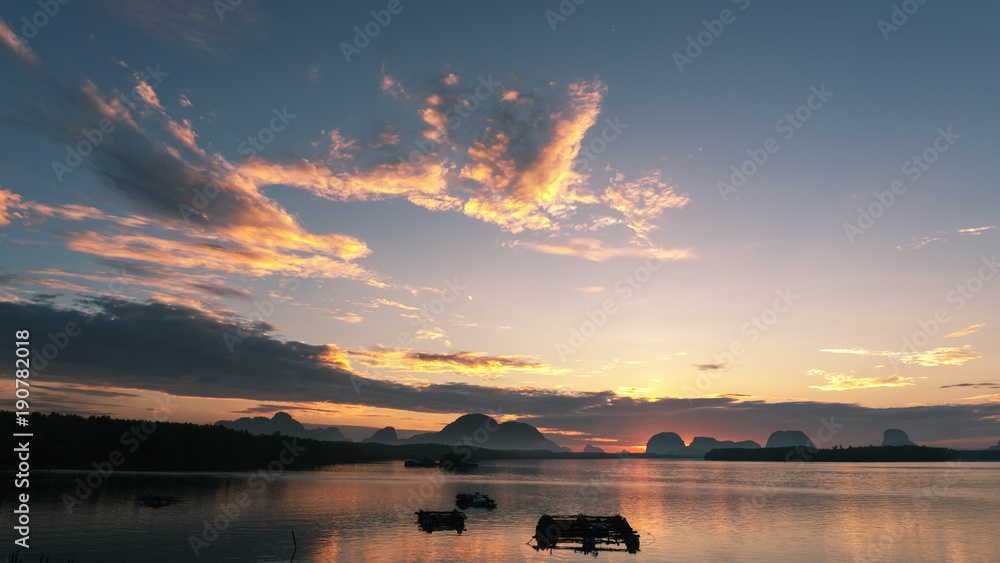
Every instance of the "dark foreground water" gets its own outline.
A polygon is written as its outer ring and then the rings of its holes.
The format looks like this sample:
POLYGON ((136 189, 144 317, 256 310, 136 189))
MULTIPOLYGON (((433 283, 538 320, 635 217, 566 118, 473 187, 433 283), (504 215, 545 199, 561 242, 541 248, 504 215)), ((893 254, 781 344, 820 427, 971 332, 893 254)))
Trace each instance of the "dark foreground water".
MULTIPOLYGON (((83 472, 53 472, 47 479, 32 482, 30 562, 43 553, 59 563, 72 556, 77 563, 146 563, 198 561, 287 562, 292 557, 292 529, 298 541, 295 562, 358 561, 582 561, 591 556, 571 551, 536 552, 528 543, 541 514, 623 514, 642 536, 640 553, 600 552, 599 561, 811 561, 913 561, 1000 562, 1000 463, 894 464, 749 463, 658 460, 490 461, 464 474, 446 474, 437 469, 405 469, 401 462, 338 466, 315 472, 284 472, 269 481, 249 473, 115 473, 86 500, 67 511, 64 494, 72 495, 83 472), (467 509, 467 531, 425 533, 416 527, 414 509, 451 510, 456 492, 480 490, 498 500, 498 510, 467 509), (155 509, 143 506, 136 500, 143 492, 182 497, 180 504, 155 509), (222 530, 205 529, 212 522, 222 530)), ((5 530, 12 530, 12 487, 7 486, 3 498, 5 530)), ((11 552, 12 543, 0 548, 0 558, 11 552)))

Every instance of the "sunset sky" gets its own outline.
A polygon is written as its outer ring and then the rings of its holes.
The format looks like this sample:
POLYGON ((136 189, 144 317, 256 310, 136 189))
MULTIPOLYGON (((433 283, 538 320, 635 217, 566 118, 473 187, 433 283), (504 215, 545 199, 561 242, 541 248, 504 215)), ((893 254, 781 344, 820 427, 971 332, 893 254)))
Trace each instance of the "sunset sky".
POLYGON ((0 6, 0 325, 9 344, 15 330, 29 328, 36 355, 32 410, 138 417, 169 407, 169 420, 205 422, 286 411, 304 423, 430 431, 466 412, 491 412, 533 424, 561 445, 640 450, 655 432, 764 442, 771 430, 800 429, 811 435, 832 417, 843 426, 830 444, 876 444, 886 428, 904 428, 917 443, 984 447, 1000 440, 1000 262, 1000 150, 999 5, 987 2, 766 3, 756 0, 673 3, 511 2, 488 4, 393 2, 341 3, 80 0, 48 9, 29 1, 0 6))

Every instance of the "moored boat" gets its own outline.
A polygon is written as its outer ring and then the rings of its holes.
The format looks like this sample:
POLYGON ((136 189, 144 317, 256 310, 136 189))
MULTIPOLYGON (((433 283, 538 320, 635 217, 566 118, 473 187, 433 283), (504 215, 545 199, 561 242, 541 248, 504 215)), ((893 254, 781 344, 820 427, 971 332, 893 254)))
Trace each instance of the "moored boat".
POLYGON ((477 491, 471 494, 465 493, 458 493, 456 496, 456 503, 459 508, 466 508, 471 507, 478 508, 495 509, 497 505, 495 500, 486 495, 477 491))
POLYGON ((452 511, 427 511, 421 510, 417 512, 417 523, 422 530, 429 533, 436 531, 454 530, 461 534, 465 529, 465 523, 466 515, 454 508, 452 511))

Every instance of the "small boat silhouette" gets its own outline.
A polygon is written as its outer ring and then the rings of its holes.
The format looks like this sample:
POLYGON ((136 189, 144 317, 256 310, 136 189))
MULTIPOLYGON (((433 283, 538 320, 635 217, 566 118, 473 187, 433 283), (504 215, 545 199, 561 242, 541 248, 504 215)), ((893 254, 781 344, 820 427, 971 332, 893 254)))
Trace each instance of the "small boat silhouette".
POLYGON ((456 496, 456 503, 458 507, 464 509, 470 507, 478 508, 495 509, 497 505, 495 500, 486 495, 477 491, 471 494, 465 493, 458 493, 456 496))
POLYGON ((180 502, 180 498, 173 496, 164 496, 149 494, 148 493, 143 495, 138 499, 146 506, 154 508, 159 508, 180 502))
POLYGON ((420 528, 426 532, 454 530, 460 535, 465 529, 465 523, 466 515, 454 508, 452 511, 426 511, 422 510, 417 512, 417 523, 420 528))

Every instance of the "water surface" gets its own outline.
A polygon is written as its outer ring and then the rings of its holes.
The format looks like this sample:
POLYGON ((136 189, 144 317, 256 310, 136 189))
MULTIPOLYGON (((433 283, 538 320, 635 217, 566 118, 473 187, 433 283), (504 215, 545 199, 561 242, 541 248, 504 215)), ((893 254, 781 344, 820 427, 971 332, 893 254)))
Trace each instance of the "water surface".
MULTIPOLYGON (((63 494, 72 494, 83 472, 53 472, 48 479, 32 482, 32 560, 42 553, 61 563, 71 556, 79 563, 223 561, 270 563, 290 561, 293 529, 298 542, 295 562, 360 561, 433 561, 459 558, 471 561, 581 561, 590 556, 570 551, 535 551, 528 543, 541 514, 622 514, 641 535, 640 553, 600 552, 603 561, 741 561, 752 562, 917 561, 1000 562, 1000 464, 978 463, 862 464, 717 462, 637 459, 633 460, 544 460, 483 462, 478 469, 454 475, 436 469, 404 468, 401 462, 335 466, 313 472, 284 472, 269 481, 249 473, 156 473, 116 472, 85 501, 66 511, 63 494), (499 502, 498 510, 467 509, 466 532, 422 532, 416 527, 414 509, 451 510, 456 492, 484 491, 499 502), (182 497, 182 503, 153 510, 136 501, 144 492, 182 497), (192 536, 204 542, 197 557, 191 545, 192 536), (206 521, 224 528, 218 535, 206 529, 206 521)), ((3 510, 9 522, 13 498, 5 495, 3 510)))

